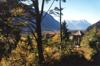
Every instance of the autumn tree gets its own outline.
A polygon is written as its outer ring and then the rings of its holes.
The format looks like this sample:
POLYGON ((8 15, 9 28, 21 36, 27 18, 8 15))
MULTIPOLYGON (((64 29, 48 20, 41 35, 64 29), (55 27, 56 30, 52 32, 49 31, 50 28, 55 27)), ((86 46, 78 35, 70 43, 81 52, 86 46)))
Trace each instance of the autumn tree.
MULTIPOLYGON (((80 50, 83 51, 83 54, 87 60, 91 60, 91 57, 95 54, 96 50, 92 47, 91 46, 91 42, 93 42, 95 40, 96 36, 96 28, 95 27, 86 32, 81 41, 80 44, 81 47, 80 50)), ((94 44, 95 44, 95 43, 94 42, 94 44)))
MULTIPOLYGON (((42 37, 41 24, 42 20, 44 17, 43 18, 44 10, 45 1, 48 2, 51 0, 42 0, 42 3, 40 9, 39 7, 40 3, 39 0, 31 0, 32 4, 28 5, 30 6, 24 4, 25 9, 30 12, 33 17, 34 17, 35 21, 35 29, 37 38, 36 36, 36 38, 38 51, 39 59, 39 63, 45 62, 44 61, 43 51, 42 42, 42 37), (34 9, 34 12, 29 11, 32 9, 34 9), (32 8, 33 7, 35 8, 32 8)), ((60 0, 53 0, 55 1, 59 1, 59 3, 62 1, 60 0)), ((26 0, 19 0, 22 1, 28 1, 26 0)), ((63 1, 64 1, 66 0, 61 0, 63 1)), ((23 4, 23 3, 22 2, 22 4, 23 4)), ((60 5, 61 5, 62 4, 60 4, 60 5)), ((52 5, 51 4, 51 6, 52 6, 52 5)), ((49 9, 50 9, 50 8, 49 7, 49 9)), ((60 13, 61 13, 61 12, 60 11, 60 13)))
POLYGON ((62 38, 65 39, 65 38, 68 39, 69 37, 70 32, 68 32, 68 30, 67 25, 65 20, 62 24, 62 36, 63 34, 62 38))
MULTIPOLYGON (((24 8, 26 12, 28 11, 32 16, 33 18, 34 16, 35 21, 28 20, 35 24, 36 37, 35 35, 34 35, 36 38, 38 51, 39 59, 39 63, 43 63, 44 61, 43 51, 42 42, 42 38, 41 23, 43 18, 44 10, 45 1, 47 2, 51 0, 43 0, 42 1, 42 3, 40 9, 39 7, 40 3, 39 0, 31 0, 32 4, 28 5, 26 5, 20 2, 24 1, 28 1, 26 0, 0 0, 0 2, 3 2, 1 3, 0 4, 1 6, 5 6, 4 7, 0 7, 0 12, 1 10, 0 15, 3 17, 0 17, 0 20, 2 20, 6 22, 7 23, 3 23, 7 25, 8 22, 7 20, 12 20, 11 17, 22 16, 24 11, 23 8, 19 8, 21 7, 25 7, 24 8), (33 10, 35 11, 30 11, 33 10), (3 11, 3 15, 2 13, 3 11)), ((61 0, 55 0, 53 1, 59 1, 60 9, 60 15, 61 13, 61 0)), ((62 1, 66 1, 64 0, 62 0, 62 1)), ((12 26, 11 24, 10 26, 12 26)), ((60 20, 61 22, 61 19, 60 20)), ((12 21, 9 21, 10 22, 12 21)))
POLYGON ((18 26, 15 27, 13 24, 12 20, 14 16, 13 17, 13 12, 12 11, 14 7, 15 9, 15 6, 19 3, 17 1, 11 0, 0 0, 0 45, 1 43, 0 48, 0 57, 9 55, 13 49, 15 49, 18 42, 20 38, 20 30, 16 28, 18 26))

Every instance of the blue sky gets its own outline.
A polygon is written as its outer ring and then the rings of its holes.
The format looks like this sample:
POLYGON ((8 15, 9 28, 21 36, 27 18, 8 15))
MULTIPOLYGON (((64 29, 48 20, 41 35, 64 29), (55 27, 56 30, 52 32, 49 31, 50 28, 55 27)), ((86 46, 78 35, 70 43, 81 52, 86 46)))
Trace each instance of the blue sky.
MULTIPOLYGON (((84 19, 88 21, 92 24, 100 20, 100 0, 67 0, 67 2, 66 3, 62 3, 62 7, 64 8, 63 13, 65 15, 61 16, 63 17, 63 20, 83 20, 84 19)), ((46 4, 45 5, 45 11, 47 11, 49 7, 53 0, 50 0, 52 1, 46 4)), ((54 8, 54 7, 60 5, 58 3, 60 2, 55 2, 52 7, 51 9, 54 8)), ((58 19, 60 18, 53 16, 57 19, 58 19)), ((40 4, 42 0, 39 0, 40 4)))
POLYGON ((66 7, 64 11, 63 10, 64 16, 64 18, 67 19, 71 19, 75 20, 76 18, 76 20, 85 19, 92 23, 92 24, 96 22, 100 19, 100 0, 68 0, 68 2, 66 2, 66 7))
MULTIPOLYGON (((84 19, 88 21, 92 24, 100 20, 100 0, 67 0, 67 2, 66 3, 62 3, 62 7, 64 7, 63 14, 64 14, 63 17, 64 20, 83 20, 84 19)), ((54 6, 57 6, 59 4, 56 2, 55 1, 54 6)))

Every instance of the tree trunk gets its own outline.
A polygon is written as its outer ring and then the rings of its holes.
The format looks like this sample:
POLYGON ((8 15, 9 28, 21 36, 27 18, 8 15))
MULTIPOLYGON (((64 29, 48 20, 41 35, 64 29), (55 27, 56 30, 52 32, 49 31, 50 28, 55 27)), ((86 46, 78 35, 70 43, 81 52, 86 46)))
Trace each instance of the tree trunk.
POLYGON ((37 17, 37 23, 36 21, 37 30, 36 28, 37 38, 37 42, 38 54, 39 60, 39 64, 42 64, 44 61, 43 49, 42 42, 42 38, 41 25, 41 17, 39 17, 41 16, 37 17))
MULTIPOLYGON (((37 42, 38 54, 39 60, 39 64, 43 64, 44 60, 43 50, 42 43, 42 38, 41 25, 41 21, 42 13, 40 13, 39 9, 39 5, 38 0, 34 1, 35 0, 31 0, 34 2, 35 11, 36 15, 35 20, 36 18, 36 30, 37 38, 37 42)), ((43 10, 43 9, 42 8, 42 10, 43 10)))
POLYGON ((61 0, 59 0, 59 4, 60 12, 60 34, 61 44, 62 42, 62 22, 61 24, 62 20, 61 9, 61 0))
MULTIPOLYGON (((41 14, 39 10, 39 3, 38 3, 38 0, 34 1, 32 0, 34 2, 34 7, 35 7, 36 16, 35 19, 36 19, 37 47, 38 49, 39 64, 43 64, 44 61, 44 55, 43 55, 43 47, 42 47, 42 31, 41 31, 41 21, 42 21, 43 7, 44 5, 42 5, 42 11, 41 11, 41 14)), ((44 1, 43 1, 44 2, 44 1)), ((44 4, 44 3, 43 3, 44 4)))

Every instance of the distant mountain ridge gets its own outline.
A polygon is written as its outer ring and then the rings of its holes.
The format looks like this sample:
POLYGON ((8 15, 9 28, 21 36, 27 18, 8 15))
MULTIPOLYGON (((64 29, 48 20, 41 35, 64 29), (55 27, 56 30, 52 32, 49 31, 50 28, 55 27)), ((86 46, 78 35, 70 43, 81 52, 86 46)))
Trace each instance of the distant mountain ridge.
POLYGON ((91 28, 96 27, 97 30, 100 30, 100 21, 97 22, 89 27, 88 30, 93 29, 91 28))
POLYGON ((66 21, 68 29, 71 30, 86 30, 91 24, 86 20, 68 20, 66 21))
POLYGON ((42 28, 42 31, 60 31, 60 24, 55 18, 54 20, 54 16, 53 18, 50 14, 47 13, 44 13, 44 17, 41 24, 42 28), (46 15, 46 16, 45 17, 45 15, 46 15))
MULTIPOLYGON (((42 31, 50 31, 55 32, 58 31, 56 32, 60 31, 60 22, 59 22, 55 19, 54 18, 54 17, 49 14, 45 12, 44 11, 43 18, 41 23, 41 27, 42 31)), ((70 30, 85 30, 91 25, 88 21, 84 20, 67 20, 66 22, 68 26, 65 26, 70 30)), ((21 17, 23 18, 15 18, 14 21, 15 23, 22 22, 26 22, 26 21, 30 22, 30 20, 34 22, 34 20, 35 22, 34 17, 28 20, 27 18, 24 20, 25 17, 21 17)), ((29 29, 27 25, 26 27, 21 27, 22 31, 26 31, 24 32, 29 31, 30 31, 30 27, 29 29)), ((36 24, 31 23, 30 26, 31 24, 35 25, 36 24)))
MULTIPOLYGON (((41 29, 42 29, 42 31, 51 31, 54 32, 54 31, 60 31, 60 23, 49 14, 45 12, 43 15, 43 17, 42 16, 41 29)), ((28 19, 24 17, 21 17, 19 18, 17 17, 13 19, 14 25, 16 25, 17 23, 22 23, 22 22, 25 23, 26 21, 29 23, 33 31, 34 31, 34 28, 33 29, 31 25, 34 25, 35 26, 34 22, 35 23, 34 17, 33 18, 28 19), (32 22, 29 21, 32 21, 32 22), (32 23, 33 22, 33 23, 32 23)), ((24 26, 24 27, 19 27, 22 31, 27 32, 31 31, 31 29, 28 26, 24 26)))
POLYGON ((100 35, 100 21, 97 22, 89 27, 87 30, 88 31, 92 29, 94 26, 96 29, 96 34, 100 35))

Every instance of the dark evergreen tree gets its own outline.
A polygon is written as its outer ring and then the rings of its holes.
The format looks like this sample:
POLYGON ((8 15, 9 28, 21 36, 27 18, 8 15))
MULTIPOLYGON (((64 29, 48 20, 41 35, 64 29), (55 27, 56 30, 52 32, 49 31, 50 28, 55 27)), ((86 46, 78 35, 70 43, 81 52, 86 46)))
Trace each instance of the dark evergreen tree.
POLYGON ((69 25, 67 25, 65 20, 62 24, 62 39, 69 39, 70 31, 69 33, 67 26, 69 25))

